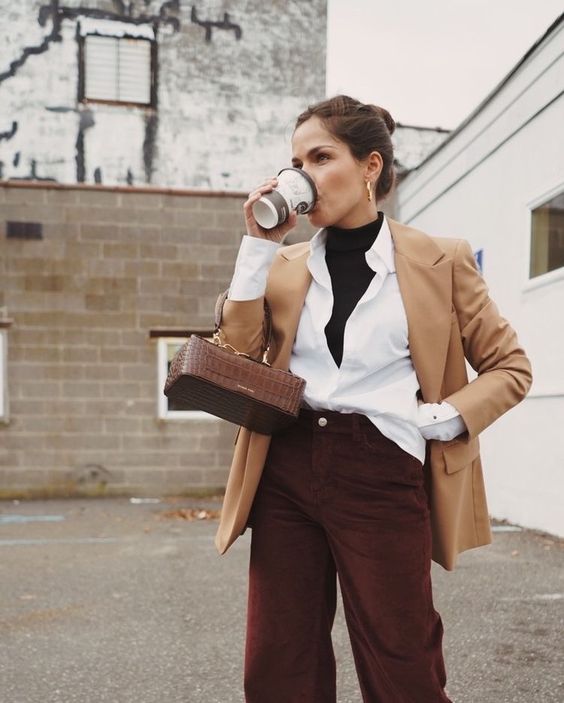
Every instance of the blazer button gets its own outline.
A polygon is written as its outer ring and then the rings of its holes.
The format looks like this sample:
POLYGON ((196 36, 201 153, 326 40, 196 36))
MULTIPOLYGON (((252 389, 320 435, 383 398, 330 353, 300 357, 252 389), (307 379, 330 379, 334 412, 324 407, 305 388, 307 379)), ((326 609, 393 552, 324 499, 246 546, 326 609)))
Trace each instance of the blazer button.
POLYGON ((320 417, 318 420, 318 424, 320 427, 324 427, 326 426, 328 421, 327 420, 325 417, 320 417))

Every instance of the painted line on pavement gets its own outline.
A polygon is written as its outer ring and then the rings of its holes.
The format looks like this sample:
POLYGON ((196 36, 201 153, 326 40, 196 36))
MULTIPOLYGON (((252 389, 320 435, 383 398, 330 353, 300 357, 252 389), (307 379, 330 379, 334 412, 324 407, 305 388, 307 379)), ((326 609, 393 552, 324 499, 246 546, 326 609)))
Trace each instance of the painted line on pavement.
POLYGON ((33 515, 29 516, 23 515, 17 515, 0 515, 0 524, 26 523, 31 522, 60 522, 65 520, 65 517, 61 515, 33 515))

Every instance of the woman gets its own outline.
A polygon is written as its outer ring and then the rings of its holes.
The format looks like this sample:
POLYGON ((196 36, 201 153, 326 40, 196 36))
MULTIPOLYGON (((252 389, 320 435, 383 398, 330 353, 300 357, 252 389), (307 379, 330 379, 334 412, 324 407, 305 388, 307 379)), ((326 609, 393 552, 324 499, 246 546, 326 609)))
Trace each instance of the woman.
POLYGON ((262 230, 252 215, 252 204, 277 184, 274 178, 252 192, 244 206, 247 228, 222 316, 222 338, 235 348, 260 358, 263 342, 263 308, 265 297, 271 307, 274 342, 269 361, 306 379, 304 406, 296 423, 273 438, 240 429, 215 544, 222 554, 248 525, 252 530, 244 692, 248 703, 335 703, 335 662, 331 640, 338 576, 363 701, 373 703, 447 703, 442 646, 443 622, 433 606, 430 576, 431 558, 451 570, 460 551, 491 542, 477 434, 525 397, 532 380, 530 364, 509 323, 498 314, 466 240, 433 237, 385 217, 376 204, 390 192, 394 182, 392 135, 395 124, 388 112, 342 95, 312 106, 298 117, 292 140, 293 165, 306 171, 316 183, 319 198, 308 220, 319 229, 310 242, 281 248, 284 237, 296 225, 296 214, 276 230, 262 230), (479 376, 468 384, 465 356, 479 376))

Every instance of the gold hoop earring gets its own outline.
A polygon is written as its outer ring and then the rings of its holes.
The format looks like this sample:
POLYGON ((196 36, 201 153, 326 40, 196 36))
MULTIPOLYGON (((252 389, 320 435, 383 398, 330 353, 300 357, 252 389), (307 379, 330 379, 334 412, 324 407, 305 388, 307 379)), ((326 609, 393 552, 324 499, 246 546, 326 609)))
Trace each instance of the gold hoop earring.
POLYGON ((367 191, 368 201, 372 201, 372 190, 370 181, 366 181, 366 185, 367 191))

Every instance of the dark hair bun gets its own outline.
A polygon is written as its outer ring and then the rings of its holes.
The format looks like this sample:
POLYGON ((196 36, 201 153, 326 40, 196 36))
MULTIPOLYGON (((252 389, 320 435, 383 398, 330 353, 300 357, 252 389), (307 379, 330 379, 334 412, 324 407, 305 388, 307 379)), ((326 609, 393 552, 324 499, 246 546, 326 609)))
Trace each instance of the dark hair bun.
POLYGON ((370 105, 371 109, 380 117, 383 119, 391 136, 394 132, 396 127, 396 123, 390 114, 386 109, 379 106, 374 105, 370 105))

